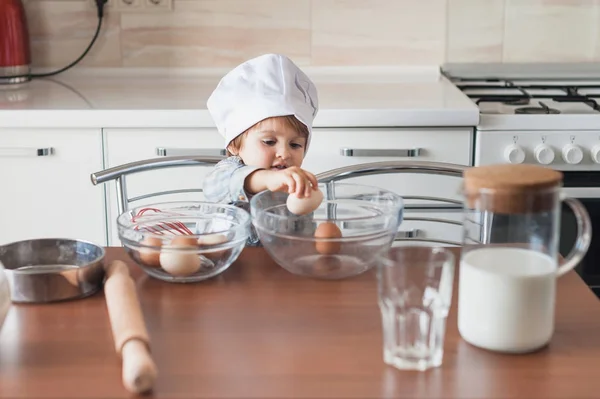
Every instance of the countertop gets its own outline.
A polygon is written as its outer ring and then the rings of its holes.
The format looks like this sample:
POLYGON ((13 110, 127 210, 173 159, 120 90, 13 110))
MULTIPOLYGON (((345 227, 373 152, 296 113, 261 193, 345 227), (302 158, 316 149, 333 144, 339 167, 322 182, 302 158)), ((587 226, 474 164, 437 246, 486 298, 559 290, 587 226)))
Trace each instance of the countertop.
MULTIPOLYGON (((152 352, 159 371, 159 376, 153 397, 160 398, 438 398, 597 398, 600 391, 597 362, 600 357, 600 302, 573 270, 558 280, 555 333, 550 345, 540 351, 526 355, 503 355, 475 348, 460 339, 456 319, 456 284, 448 321, 443 366, 422 373, 397 370, 384 364, 382 358, 381 325, 374 271, 343 281, 322 281, 294 276, 276 265, 262 248, 246 248, 236 262, 220 276, 199 284, 175 285, 152 279, 131 266, 152 342, 152 352)), ((130 398, 121 384, 120 362, 115 353, 103 294, 99 293, 86 299, 48 305, 13 305, 0 335, 0 398, 130 398)), ((131 262, 122 248, 108 248, 107 260, 119 258, 131 262)))
MULTIPOLYGON (((0 89, 0 128, 184 128, 215 127, 206 108, 206 100, 227 70, 219 69, 190 70, 184 69, 112 69, 76 68, 51 78, 36 79, 22 86, 0 89)), ((348 67, 344 68, 324 67, 303 68, 314 81, 319 93, 320 109, 314 123, 315 127, 397 127, 476 126, 479 119, 479 111, 475 104, 441 74, 439 67, 348 67)))

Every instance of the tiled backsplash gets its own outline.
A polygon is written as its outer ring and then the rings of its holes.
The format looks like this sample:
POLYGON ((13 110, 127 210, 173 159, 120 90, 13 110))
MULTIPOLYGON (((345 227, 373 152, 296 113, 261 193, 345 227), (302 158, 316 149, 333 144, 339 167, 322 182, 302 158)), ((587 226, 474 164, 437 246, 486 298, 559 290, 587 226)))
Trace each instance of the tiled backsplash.
MULTIPOLYGON (((173 10, 158 13, 138 12, 118 13, 107 7, 101 36, 81 65, 120 67, 215 67, 232 66, 254 56, 267 52, 284 52, 301 65, 409 65, 440 64, 446 62, 561 62, 600 61, 600 0, 173 0, 173 10)), ((34 66, 62 66, 77 58, 89 43, 97 23, 93 0, 25 0, 32 44, 34 66)))

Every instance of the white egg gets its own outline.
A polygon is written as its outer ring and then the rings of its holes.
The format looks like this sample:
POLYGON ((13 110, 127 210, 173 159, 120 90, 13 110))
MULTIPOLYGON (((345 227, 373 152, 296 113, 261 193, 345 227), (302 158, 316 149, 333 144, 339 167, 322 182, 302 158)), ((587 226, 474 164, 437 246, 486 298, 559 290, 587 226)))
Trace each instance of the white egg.
POLYGON ((228 238, 223 234, 209 234, 198 238, 197 242, 203 251, 201 254, 209 259, 216 261, 222 258, 226 254, 228 250, 224 250, 214 251, 210 252, 204 248, 201 247, 205 246, 209 246, 218 245, 227 242, 228 238))
POLYGON ((188 276, 197 272, 200 268, 201 264, 201 260, 198 254, 195 251, 185 252, 178 251, 186 247, 165 246, 160 254, 160 265, 165 271, 171 275, 180 277, 181 276, 188 276), (176 248, 176 250, 169 250, 169 248, 176 248))
POLYGON ((216 245, 221 244, 228 241, 228 237, 223 234, 220 234, 217 233, 213 234, 209 234, 204 236, 200 236, 197 241, 198 245, 216 245))
POLYGON ((321 203, 323 199, 323 193, 318 189, 313 191, 312 190, 310 197, 299 198, 294 194, 289 195, 286 203, 288 210, 294 214, 299 215, 304 215, 314 211, 318 208, 321 203))

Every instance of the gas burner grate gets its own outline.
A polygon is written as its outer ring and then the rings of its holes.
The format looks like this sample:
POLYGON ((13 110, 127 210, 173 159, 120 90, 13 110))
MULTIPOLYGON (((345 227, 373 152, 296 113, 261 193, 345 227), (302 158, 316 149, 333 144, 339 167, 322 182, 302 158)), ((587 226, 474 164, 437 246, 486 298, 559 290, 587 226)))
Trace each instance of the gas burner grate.
POLYGON ((540 106, 538 107, 533 106, 529 107, 523 107, 515 109, 515 114, 560 114, 560 111, 556 109, 552 108, 549 107, 542 102, 541 101, 539 102, 540 106))
POLYGON ((479 95, 480 96, 468 96, 474 99, 476 104, 478 105, 483 102, 500 102, 509 105, 525 105, 529 104, 530 98, 525 96, 511 95, 487 95, 483 96, 479 95))
POLYGON ((564 97, 552 98, 556 102, 575 103, 579 102, 583 103, 587 105, 595 110, 600 112, 600 104, 598 104, 596 100, 590 97, 577 94, 576 95, 564 97))
MULTIPOLYGON (((456 86, 463 91, 470 98, 475 101, 476 104, 497 102, 511 106, 522 106, 529 105, 531 100, 537 100, 544 99, 553 101, 559 103, 579 103, 589 107, 597 112, 600 112, 599 95, 581 94, 578 90, 592 89, 596 89, 600 91, 600 85, 596 84, 535 84, 521 83, 517 81, 498 79, 489 79, 482 81, 476 78, 474 84, 463 84, 470 81, 462 78, 456 86), (469 93, 470 90, 487 90, 493 91, 493 94, 487 94, 469 93), (518 90, 523 94, 501 94, 507 90, 518 90), (563 94, 556 94, 557 90, 565 93, 563 94), (500 83, 502 84, 492 84, 492 82, 500 83), (545 89, 550 92, 544 93, 545 89)), ((544 107, 521 107, 514 111, 518 114, 557 114, 561 111, 552 108, 544 107)))
POLYGON ((515 99, 503 101, 503 104, 508 105, 515 106, 519 106, 526 105, 530 104, 530 99, 528 98, 518 98, 520 99, 515 99))

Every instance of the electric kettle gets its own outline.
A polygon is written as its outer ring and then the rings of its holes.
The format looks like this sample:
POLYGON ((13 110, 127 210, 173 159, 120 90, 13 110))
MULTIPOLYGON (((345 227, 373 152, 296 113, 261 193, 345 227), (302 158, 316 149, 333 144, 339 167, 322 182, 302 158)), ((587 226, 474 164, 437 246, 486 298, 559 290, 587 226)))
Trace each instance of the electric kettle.
POLYGON ((21 0, 0 0, 0 87, 7 84, 20 83, 29 80, 31 59, 30 54, 29 39, 29 35, 24 7, 21 0))

